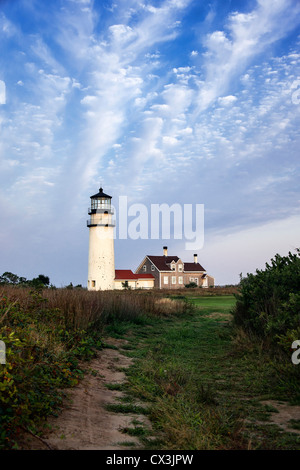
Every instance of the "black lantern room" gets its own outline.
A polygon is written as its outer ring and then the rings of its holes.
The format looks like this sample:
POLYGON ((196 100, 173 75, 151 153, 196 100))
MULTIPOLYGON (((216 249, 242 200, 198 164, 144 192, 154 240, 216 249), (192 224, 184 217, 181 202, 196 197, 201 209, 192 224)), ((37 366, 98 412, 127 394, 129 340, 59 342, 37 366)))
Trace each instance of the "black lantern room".
POLYGON ((96 194, 90 197, 91 199, 91 207, 89 213, 92 214, 98 212, 106 212, 111 213, 111 201, 112 197, 104 193, 102 187, 100 187, 99 192, 96 194))

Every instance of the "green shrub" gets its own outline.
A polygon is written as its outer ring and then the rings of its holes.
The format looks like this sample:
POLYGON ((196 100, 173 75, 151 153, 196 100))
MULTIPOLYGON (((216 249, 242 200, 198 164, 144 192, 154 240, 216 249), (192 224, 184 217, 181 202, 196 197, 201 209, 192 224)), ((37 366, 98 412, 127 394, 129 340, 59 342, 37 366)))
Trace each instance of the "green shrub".
MULTIPOLYGON (((233 313, 236 324, 241 326, 254 332, 259 336, 270 339, 275 344, 283 345, 285 336, 292 340, 291 331, 295 335, 299 335, 300 321, 300 262, 299 249, 296 254, 289 254, 283 257, 278 254, 272 259, 270 264, 266 263, 266 270, 256 270, 256 274, 248 274, 247 277, 241 279, 239 293, 237 296, 237 303, 233 313)), ((300 339, 296 337, 293 339, 300 339)))
POLYGON ((78 365, 80 359, 87 359, 93 356, 97 348, 101 347, 99 336, 92 326, 86 325, 86 330, 70 326, 66 321, 64 313, 58 308, 50 307, 47 299, 38 291, 17 287, 4 287, 0 295, 0 340, 4 342, 6 351, 6 364, 0 364, 0 449, 7 449, 16 448, 19 434, 25 429, 34 430, 50 413, 55 413, 61 404, 63 395, 63 388, 75 385, 83 374, 78 365))
POLYGON ((190 282, 189 284, 185 284, 185 287, 188 288, 194 288, 199 287, 197 286, 199 285, 194 282, 190 282))

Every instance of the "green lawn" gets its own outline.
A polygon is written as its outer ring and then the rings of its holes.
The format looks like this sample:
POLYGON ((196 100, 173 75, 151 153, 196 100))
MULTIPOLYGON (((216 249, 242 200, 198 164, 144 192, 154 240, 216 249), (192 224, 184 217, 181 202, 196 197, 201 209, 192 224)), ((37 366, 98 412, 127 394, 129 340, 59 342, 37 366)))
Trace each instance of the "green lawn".
POLYGON ((135 358, 134 364, 127 371, 128 384, 125 388, 128 400, 136 399, 143 402, 153 426, 153 435, 151 441, 146 431, 141 438, 145 448, 194 450, 213 449, 300 449, 299 436, 291 433, 281 433, 279 429, 268 421, 271 410, 260 402, 265 399, 286 397, 286 391, 283 383, 278 378, 275 364, 261 345, 251 341, 233 328, 230 312, 235 302, 234 296, 195 297, 188 299, 195 305, 195 311, 182 317, 168 317, 164 319, 152 319, 150 323, 143 325, 131 325, 127 332, 121 332, 130 341, 125 353, 135 358))
POLYGON ((192 302, 202 310, 202 309, 206 311, 213 309, 217 309, 220 312, 227 312, 229 313, 234 306, 236 301, 234 295, 224 295, 224 296, 192 297, 188 298, 192 302))

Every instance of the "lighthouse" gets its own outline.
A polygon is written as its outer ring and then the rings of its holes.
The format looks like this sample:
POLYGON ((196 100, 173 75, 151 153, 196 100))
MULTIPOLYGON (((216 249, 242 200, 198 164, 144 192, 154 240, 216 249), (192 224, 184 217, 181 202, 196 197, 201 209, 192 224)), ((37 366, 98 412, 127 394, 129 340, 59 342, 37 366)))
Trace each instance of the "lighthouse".
POLYGON ((98 193, 90 197, 91 203, 88 213, 91 216, 87 222, 89 229, 89 247, 88 270, 88 290, 107 290, 114 289, 115 270, 114 253, 114 230, 115 224, 113 218, 113 210, 111 206, 111 201, 112 197, 104 193, 101 186, 98 193))

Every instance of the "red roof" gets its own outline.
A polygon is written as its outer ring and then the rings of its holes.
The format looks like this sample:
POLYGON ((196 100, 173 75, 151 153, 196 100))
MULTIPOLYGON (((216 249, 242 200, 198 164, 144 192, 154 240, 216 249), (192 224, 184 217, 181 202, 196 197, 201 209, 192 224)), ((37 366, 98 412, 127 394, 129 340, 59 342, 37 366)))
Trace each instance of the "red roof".
POLYGON ((136 279, 136 277, 134 273, 130 270, 115 270, 115 278, 116 280, 120 279, 124 280, 125 279, 136 279))
POLYGON ((145 279, 154 279, 154 276, 151 274, 144 274, 146 273, 140 274, 135 274, 130 270, 115 270, 115 280, 137 280, 142 278, 145 279))

